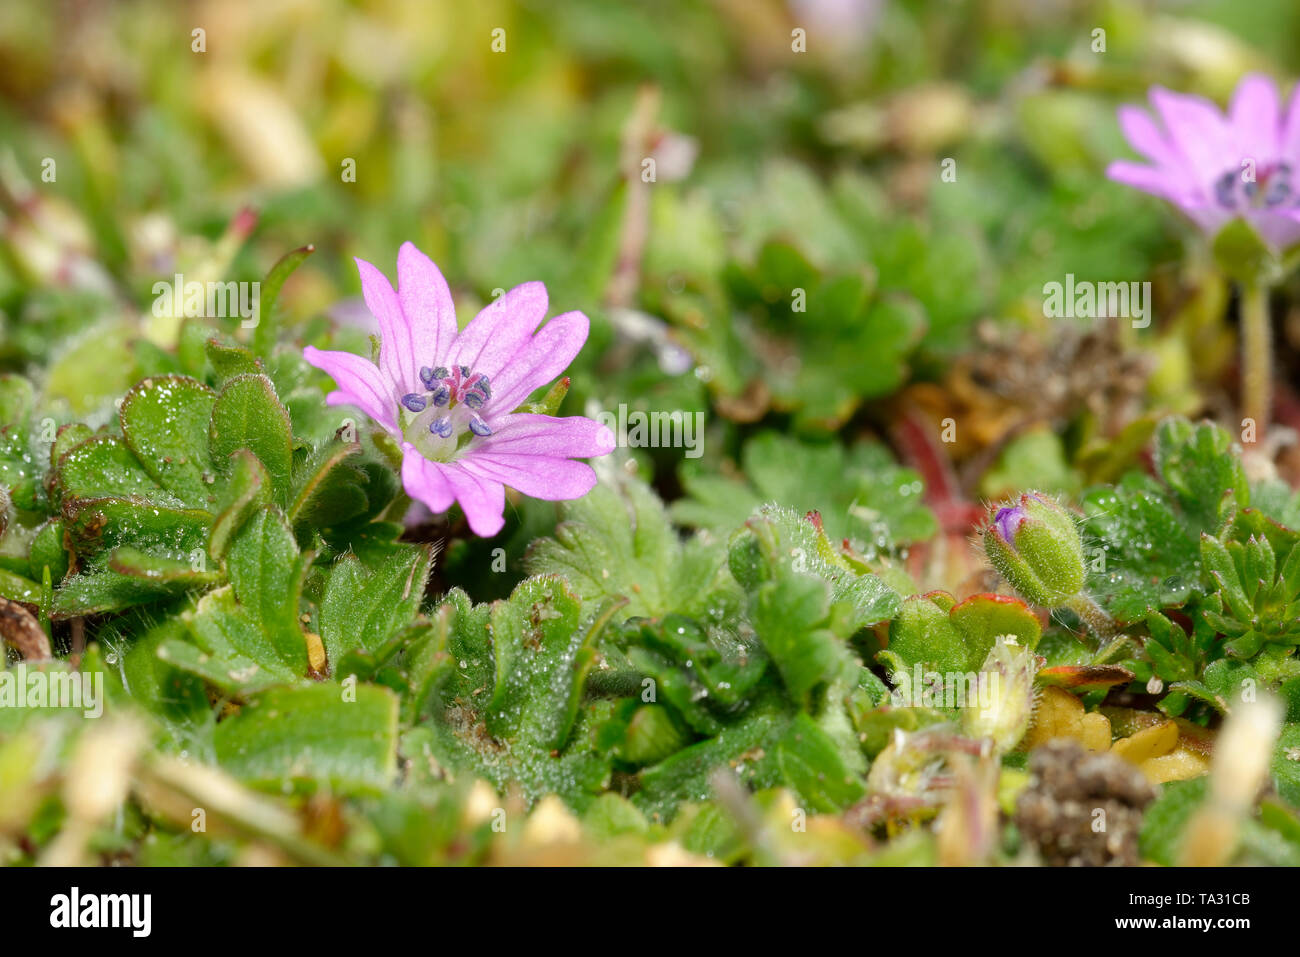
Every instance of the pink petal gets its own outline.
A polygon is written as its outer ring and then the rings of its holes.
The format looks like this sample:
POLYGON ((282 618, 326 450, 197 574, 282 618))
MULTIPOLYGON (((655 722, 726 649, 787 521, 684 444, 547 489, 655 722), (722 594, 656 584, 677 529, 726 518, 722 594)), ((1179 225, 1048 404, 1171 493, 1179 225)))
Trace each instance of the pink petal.
POLYGON ((1121 106, 1118 112, 1118 119, 1122 132, 1133 149, 1158 166, 1181 166, 1181 156, 1146 111, 1134 106, 1121 106))
POLYGON ((1235 145, 1242 154, 1242 159, 1253 159, 1260 168, 1272 162, 1278 157, 1280 104, 1276 86, 1270 78, 1260 74, 1253 74, 1246 77, 1238 84, 1231 102, 1229 113, 1235 145))
POLYGON ((548 300, 544 283, 530 282, 513 288, 480 311, 456 339, 451 363, 468 366, 473 372, 488 375, 494 392, 498 391, 499 377, 545 317, 548 307, 548 300))
POLYGON ((1107 167, 1106 174, 1109 179, 1131 186, 1168 200, 1178 203, 1188 200, 1187 192, 1179 189, 1173 179, 1164 169, 1140 164, 1128 161, 1114 161, 1107 167))
POLYGON ((495 535, 504 524, 504 487, 498 480, 469 473, 460 462, 446 464, 428 461, 410 443, 403 443, 402 479, 404 488, 414 498, 423 503, 434 513, 446 512, 454 502, 459 502, 474 534, 484 537, 495 535))
POLYGON ((411 337, 415 373, 422 366, 434 367, 446 363, 458 330, 453 301, 447 284, 436 264, 411 243, 406 241, 399 249, 397 264, 399 283, 398 293, 401 311, 411 337))
POLYGON ((1234 212, 1216 204, 1209 203, 1197 205, 1183 205, 1182 210, 1202 231, 1205 235, 1213 237, 1229 222, 1237 216, 1234 212))
POLYGON ((1264 241, 1276 250, 1287 250, 1300 240, 1300 211, 1259 210, 1248 213, 1246 218, 1264 241))
POLYGON ((569 365, 585 343, 589 332, 589 320, 580 312, 569 312, 553 318, 517 352, 510 363, 492 383, 493 390, 492 409, 511 412, 535 390, 557 378, 569 365))
POLYGON ((411 497, 423 503, 434 513, 445 512, 453 504, 455 496, 442 470, 442 466, 427 459, 411 444, 404 442, 402 446, 403 455, 401 469, 401 476, 404 488, 411 497))
POLYGON ((391 395, 390 387, 381 371, 371 362, 352 353, 341 351, 324 351, 308 345, 302 354, 307 362, 331 376, 339 388, 327 396, 327 405, 349 404, 356 406, 392 433, 398 433, 395 414, 396 398, 391 395))
POLYGON ((470 474, 483 479, 503 483, 531 497, 547 501, 569 500, 585 496, 597 482, 596 474, 589 465, 564 458, 527 454, 511 454, 477 451, 458 463, 470 474))
POLYGON ((497 481, 472 475, 457 463, 438 467, 462 508, 472 531, 481 537, 491 537, 501 530, 504 524, 504 486, 497 481))
POLYGON ((1289 101, 1287 113, 1283 125, 1279 147, 1281 158, 1291 163, 1294 174, 1300 162, 1300 83, 1293 88, 1289 101))
POLYGON ((361 280, 365 302, 379 324, 381 344, 379 367, 395 386, 399 395, 419 390, 415 352, 411 330, 404 318, 399 300, 386 277, 373 265, 358 258, 356 262, 361 280))
POLYGON ((1243 156, 1241 147, 1233 144, 1229 126, 1215 105, 1201 97, 1178 94, 1161 87, 1153 87, 1150 96, 1168 132, 1170 141, 1193 170, 1204 191, 1211 189, 1214 182, 1225 172, 1239 170, 1243 156))
POLYGON ((471 456, 483 453, 578 458, 601 456, 613 451, 616 446, 615 437, 609 428, 593 420, 579 416, 558 417, 529 413, 519 413, 504 416, 493 420, 494 433, 478 442, 471 456))

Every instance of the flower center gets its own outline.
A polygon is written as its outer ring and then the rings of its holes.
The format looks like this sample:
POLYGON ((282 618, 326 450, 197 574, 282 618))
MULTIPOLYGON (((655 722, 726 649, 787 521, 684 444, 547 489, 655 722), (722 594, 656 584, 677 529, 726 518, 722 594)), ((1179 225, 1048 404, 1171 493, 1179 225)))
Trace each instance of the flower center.
POLYGON ((492 431, 480 413, 491 398, 491 387, 487 375, 473 373, 467 366, 457 366, 450 369, 441 366, 420 368, 419 377, 426 391, 409 393, 402 397, 399 415, 405 438, 429 460, 444 462, 452 460, 458 451, 476 438, 491 435, 492 431))
POLYGON ((1220 176, 1214 183, 1215 198, 1220 205, 1231 210, 1249 210, 1291 208, 1300 205, 1300 196, 1292 181, 1292 167, 1283 161, 1274 166, 1260 167, 1255 180, 1245 180, 1241 170, 1231 169, 1220 176))

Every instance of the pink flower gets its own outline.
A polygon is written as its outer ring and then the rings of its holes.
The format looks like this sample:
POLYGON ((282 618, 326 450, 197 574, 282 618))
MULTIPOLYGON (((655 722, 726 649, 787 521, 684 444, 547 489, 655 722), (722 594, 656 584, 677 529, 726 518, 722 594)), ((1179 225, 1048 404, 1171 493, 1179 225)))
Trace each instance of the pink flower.
POLYGON ((1284 114, 1274 82, 1262 75, 1248 75, 1239 83, 1226 116, 1209 100, 1153 87, 1149 95, 1161 124, 1140 109, 1126 105, 1119 110, 1119 124, 1132 147, 1153 165, 1118 160, 1110 165, 1106 174, 1112 179, 1141 189, 1176 204, 1211 237, 1232 220, 1243 217, 1274 250, 1285 249, 1300 240, 1300 91, 1293 93, 1284 114))
POLYGON ((544 501, 583 497, 597 481, 590 466, 571 459, 604 455, 615 449, 611 430, 589 419, 513 412, 531 393, 561 374, 586 342, 590 322, 580 311, 555 316, 538 330, 549 308, 545 285, 534 281, 513 288, 484 309, 460 332, 449 290, 437 266, 408 241, 397 254, 398 290, 370 263, 357 259, 366 305, 379 324, 381 343, 379 366, 350 352, 304 349, 305 360, 333 377, 339 388, 326 397, 329 405, 348 404, 358 407, 402 444, 401 478, 407 492, 437 514, 459 502, 475 535, 494 536, 504 525, 504 485, 544 501))

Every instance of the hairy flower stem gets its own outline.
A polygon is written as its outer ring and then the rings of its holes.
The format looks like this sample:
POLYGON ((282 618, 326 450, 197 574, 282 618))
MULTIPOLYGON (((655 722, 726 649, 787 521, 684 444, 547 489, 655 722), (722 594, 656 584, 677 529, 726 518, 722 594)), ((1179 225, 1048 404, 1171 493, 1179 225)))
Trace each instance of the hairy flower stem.
POLYGON ((1114 636, 1117 630, 1115 622, 1108 613, 1104 611, 1096 601, 1086 594, 1078 594, 1073 597, 1063 606, 1074 612, 1097 638, 1105 640, 1114 636))
POLYGON ((1268 425, 1271 409, 1271 389, 1272 357, 1269 309, 1269 287, 1256 279, 1242 283, 1241 298, 1242 370, 1241 407, 1243 417, 1253 420, 1257 438, 1261 438, 1268 425))

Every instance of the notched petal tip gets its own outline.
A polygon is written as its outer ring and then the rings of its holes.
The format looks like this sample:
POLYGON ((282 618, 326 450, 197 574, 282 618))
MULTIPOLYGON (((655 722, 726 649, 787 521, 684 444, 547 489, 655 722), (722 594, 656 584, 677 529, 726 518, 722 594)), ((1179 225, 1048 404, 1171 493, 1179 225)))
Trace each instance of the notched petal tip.
POLYGON ((498 515, 483 509, 464 509, 471 531, 476 535, 482 538, 490 538, 499 533, 505 524, 504 513, 498 515))
POLYGON ((600 425, 596 431, 594 437, 594 444, 597 450, 593 456, 602 456, 612 453, 617 447, 617 441, 613 432, 606 425, 600 425))

